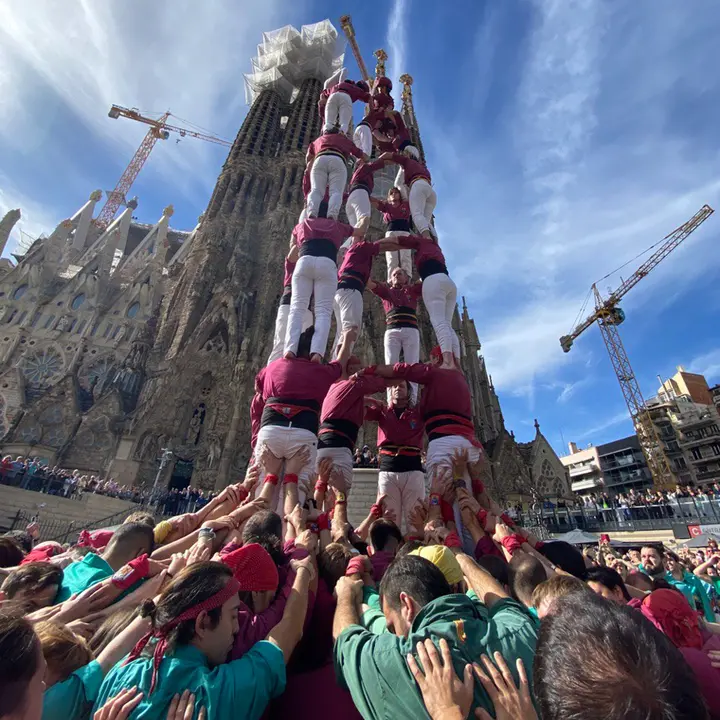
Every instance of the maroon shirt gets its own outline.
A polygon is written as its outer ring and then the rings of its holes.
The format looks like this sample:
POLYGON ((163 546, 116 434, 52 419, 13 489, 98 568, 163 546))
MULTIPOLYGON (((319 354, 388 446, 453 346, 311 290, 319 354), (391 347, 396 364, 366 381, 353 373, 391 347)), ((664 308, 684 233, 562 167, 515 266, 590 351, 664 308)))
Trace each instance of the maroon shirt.
POLYGON ((351 140, 341 133, 329 133, 322 135, 313 142, 309 147, 309 154, 312 156, 317 156, 324 153, 333 153, 341 155, 346 161, 349 154, 362 159, 363 153, 351 140))
POLYGON ((344 81, 335 85, 328 90, 330 90, 329 95, 339 92, 343 92, 349 96, 352 102, 361 101, 369 104, 371 98, 370 93, 364 90, 353 83, 348 81, 344 81))
POLYGON ((255 394, 251 406, 251 417, 253 446, 258 433, 265 404, 268 398, 275 397, 287 400, 314 400, 321 406, 331 386, 342 374, 342 365, 336 361, 326 364, 313 363, 308 359, 301 358, 289 359, 281 358, 270 363, 257 374, 255 381, 255 394))
POLYGON ((386 224, 390 224, 394 220, 406 220, 409 222, 411 215, 409 203, 406 201, 402 201, 398 204, 394 204, 384 201, 380 201, 376 203, 376 207, 383 213, 383 219, 386 224))
POLYGON ((361 240, 356 240, 346 252, 338 273, 338 277, 339 281, 354 279, 362 285, 363 290, 369 279, 372 268, 373 259, 378 255, 380 251, 378 243, 361 240))
POLYGON ((444 255, 438 244, 433 239, 418 235, 398 236, 397 238, 398 244, 404 247, 416 250, 415 255, 415 264, 419 272, 422 274, 422 266, 426 261, 433 260, 446 265, 444 255))
POLYGON ((283 287, 286 288, 291 287, 292 283, 292 278, 296 263, 292 261, 286 257, 284 263, 284 274, 283 287))
POLYGON ((330 218, 317 218, 309 217, 294 227, 292 233, 299 248, 305 242, 310 239, 326 239, 331 240, 338 249, 348 237, 354 232, 355 228, 347 224, 341 223, 330 218))
POLYGON ((375 92, 370 99, 377 105, 377 107, 383 110, 394 106, 394 101, 391 95, 379 92, 375 92))
POLYGON ((365 396, 386 390, 386 381, 378 376, 368 375, 359 375, 347 380, 339 380, 332 385, 326 395, 322 405, 321 422, 329 420, 347 420, 358 426, 362 425, 364 417, 364 400, 365 396))
MULTIPOLYGON (((439 435, 460 435, 476 443, 472 417, 472 401, 467 381, 462 371, 454 369, 442 369, 431 364, 419 363, 414 364, 398 363, 393 366, 395 376, 424 386, 421 396, 420 411, 426 424, 433 422, 433 418, 442 415, 456 415, 468 419, 468 428, 458 423, 439 431, 439 435)), ((431 435, 431 429, 427 428, 428 434, 431 435)))
POLYGON ((381 298, 384 309, 386 314, 395 308, 400 307, 407 307, 417 310, 418 299, 422 296, 422 283, 419 282, 395 288, 386 283, 376 282, 372 291, 376 295, 381 298))
POLYGON ((408 447, 423 448, 424 423, 420 409, 416 407, 406 407, 399 416, 392 407, 373 399, 365 411, 365 420, 378 423, 377 444, 379 448, 385 445, 398 445, 408 447))
POLYGON ((416 179, 421 178, 425 178, 430 184, 431 180, 431 176, 425 164, 401 153, 395 152, 392 156, 393 161, 404 168, 405 174, 405 181, 408 186, 416 179))
POLYGON ((349 189, 352 190, 356 184, 362 184, 368 189, 368 193, 371 194, 374 188, 374 172, 384 167, 385 163, 379 160, 372 163, 367 163, 359 162, 356 167, 350 180, 349 189))

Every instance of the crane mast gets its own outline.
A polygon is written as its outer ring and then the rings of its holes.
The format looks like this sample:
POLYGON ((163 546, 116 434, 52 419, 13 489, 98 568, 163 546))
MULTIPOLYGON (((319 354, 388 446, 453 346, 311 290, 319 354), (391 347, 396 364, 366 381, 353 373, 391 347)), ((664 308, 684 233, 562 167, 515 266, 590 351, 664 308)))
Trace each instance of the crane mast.
POLYGON ((364 80, 371 86, 372 80, 368 71, 361 54, 355 36, 355 32, 350 15, 345 15, 340 18, 341 27, 346 36, 352 50, 356 62, 364 80))
POLYGON ((592 288, 596 310, 573 329, 571 333, 560 338, 561 346, 564 352, 569 352, 575 340, 593 324, 597 323, 637 433, 639 442, 655 485, 659 487, 667 487, 674 484, 674 477, 661 441, 651 417, 618 330, 625 318, 624 312, 618 307, 620 300, 674 250, 713 213, 713 209, 705 204, 692 218, 664 238, 659 248, 626 280, 605 300, 594 283, 592 288))

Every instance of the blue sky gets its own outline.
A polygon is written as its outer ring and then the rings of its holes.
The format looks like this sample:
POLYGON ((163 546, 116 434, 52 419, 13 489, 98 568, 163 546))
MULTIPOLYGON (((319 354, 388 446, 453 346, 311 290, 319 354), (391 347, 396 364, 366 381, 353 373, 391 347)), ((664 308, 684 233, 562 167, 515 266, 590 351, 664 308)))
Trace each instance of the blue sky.
MULTIPOLYGON (((73 213, 95 188, 111 189, 146 132, 139 124, 106 117, 112 103, 172 114, 231 139, 246 115, 242 73, 247 72, 262 32, 288 24, 300 25, 351 13, 368 67, 374 67, 373 50, 384 46, 392 79, 407 71, 413 74, 415 106, 438 197, 437 224, 452 274, 474 317, 509 428, 523 441, 532 438, 534 417, 559 453, 565 441, 602 443, 633 431, 597 328, 590 329, 565 356, 557 340, 571 328, 590 285, 661 238, 707 202, 720 210, 720 75, 720 15, 713 0, 679 3, 674 0, 458 0, 452 4, 421 0, 314 2, 310 0, 177 0, 56 3, 49 0, 11 0, 0 6, 0 211, 19 206, 25 215, 19 227, 34 237, 73 213)), ((670 376, 679 363, 720 383, 720 215, 711 219, 626 298, 623 338, 645 395, 657 391, 657 375, 670 376)), ((159 142, 133 189, 140 199, 137 217, 154 223, 169 202, 176 206, 172 226, 190 230, 206 205, 226 150, 198 140, 159 142)), ((600 284, 603 290, 621 282, 616 274, 600 284)), ((352 78, 356 66, 348 50, 346 61, 352 78)))

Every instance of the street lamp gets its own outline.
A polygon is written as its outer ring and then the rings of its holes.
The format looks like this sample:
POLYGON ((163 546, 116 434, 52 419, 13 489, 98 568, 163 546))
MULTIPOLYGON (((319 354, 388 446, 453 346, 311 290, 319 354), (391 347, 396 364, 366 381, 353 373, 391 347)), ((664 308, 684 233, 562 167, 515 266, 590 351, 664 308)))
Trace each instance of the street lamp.
POLYGON ((154 482, 153 486, 153 490, 156 489, 161 475, 166 466, 173 455, 173 451, 169 448, 163 448, 161 452, 160 463, 154 482))

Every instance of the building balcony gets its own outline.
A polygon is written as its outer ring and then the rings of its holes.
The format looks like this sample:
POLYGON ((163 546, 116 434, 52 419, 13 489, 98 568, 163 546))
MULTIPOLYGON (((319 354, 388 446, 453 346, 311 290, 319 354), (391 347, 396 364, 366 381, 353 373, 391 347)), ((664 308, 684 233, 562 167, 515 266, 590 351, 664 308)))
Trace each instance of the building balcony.
POLYGON ((714 482, 720 482, 720 468, 713 470, 709 470, 705 472, 696 472, 695 476, 698 483, 699 482, 707 483, 714 482))
POLYGON ((703 437, 695 438, 683 436, 679 436, 678 441, 679 445, 685 448, 692 447, 696 447, 704 445, 710 445, 716 443, 720 443, 720 435, 716 434, 703 437))
POLYGON ((579 477, 593 474, 599 476, 600 472, 599 468, 596 465, 592 464, 591 465, 571 466, 568 467, 569 474, 571 478, 579 477))
POLYGON ((571 483, 571 491, 576 492, 588 491, 602 489, 604 485, 601 478, 599 477, 591 477, 575 481, 571 483))

